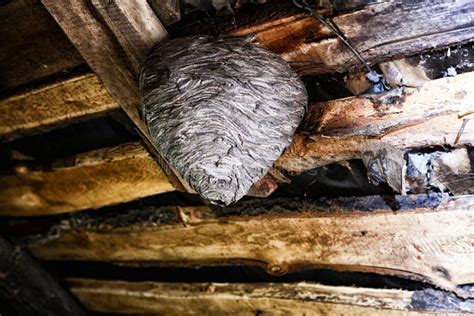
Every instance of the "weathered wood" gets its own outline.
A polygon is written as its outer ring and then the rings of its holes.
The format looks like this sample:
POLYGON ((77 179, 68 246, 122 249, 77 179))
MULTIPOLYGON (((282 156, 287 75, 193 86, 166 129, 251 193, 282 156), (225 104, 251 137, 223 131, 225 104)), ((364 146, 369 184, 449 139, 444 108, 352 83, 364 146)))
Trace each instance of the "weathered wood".
POLYGON ((107 92, 95 74, 85 74, 29 91, 25 92, 0 100, 0 136, 4 138, 8 138, 27 133, 31 133, 37 131, 44 131, 54 126, 60 125, 81 119, 103 114, 112 110, 119 109, 119 105, 107 92))
POLYGON ((416 291, 327 286, 312 283, 280 284, 276 283, 236 284, 208 283, 179 283, 133 282, 84 279, 67 279, 71 290, 88 309, 99 312, 137 314, 214 315, 251 315, 264 314, 307 315, 417 315, 431 312, 444 313, 474 312, 474 301, 461 299, 442 291, 429 289, 416 291))
POLYGON ((0 8, 0 91, 5 91, 35 80, 72 68, 84 63, 83 59, 42 5, 39 0, 17 0, 2 4, 0 8))
MULTIPOLYGON (((474 2, 460 0, 447 2, 442 0, 427 2, 407 0, 403 1, 387 1, 366 6, 358 9, 354 12, 347 13, 334 17, 334 21, 350 41, 369 63, 377 63, 391 57, 408 56, 427 50, 444 47, 459 43, 472 41, 474 30, 474 2)), ((232 21, 218 20, 213 24, 201 24, 193 23, 188 29, 182 26, 174 32, 178 35, 184 34, 223 33, 239 36, 255 35, 258 41, 273 51, 278 53, 302 74, 313 74, 347 70, 352 67, 360 65, 358 61, 346 46, 317 21, 301 11, 296 10, 287 2, 276 2, 270 1, 264 9, 243 11, 237 14, 235 26, 232 21)))
POLYGON ((474 124, 467 124, 458 142, 456 140, 465 115, 471 113, 473 108, 474 92, 474 73, 466 73, 455 77, 439 79, 427 82, 420 88, 408 88, 375 95, 365 95, 336 100, 312 105, 304 123, 307 129, 318 128, 309 135, 296 134, 292 143, 275 164, 276 167, 295 172, 301 172, 334 162, 352 159, 360 159, 366 152, 385 147, 404 151, 409 149, 436 146, 449 146, 453 147, 474 146, 474 124))
POLYGON ((16 167, 16 175, 2 176, 0 182, 0 215, 21 216, 30 216, 61 213, 101 207, 107 205, 129 201, 151 195, 175 190, 168 179, 145 149, 138 143, 130 143, 115 147, 97 150, 77 155, 63 161, 55 161, 49 170, 36 170, 23 166, 16 167))
POLYGON ((123 211, 113 219, 110 215, 100 219, 100 212, 90 216, 81 212, 51 229, 52 234, 33 238, 28 247, 34 255, 43 259, 68 260, 144 261, 166 264, 196 265, 245 262, 251 264, 263 265, 269 273, 278 275, 301 266, 321 267, 347 271, 372 272, 405 277, 430 283, 445 289, 464 294, 456 285, 472 283, 474 279, 472 265, 474 254, 471 250, 471 242, 474 237, 471 227, 474 223, 474 198, 470 196, 451 198, 439 195, 398 196, 391 202, 385 202, 381 196, 318 201, 279 200, 263 200, 243 203, 239 206, 225 208, 187 207, 131 210, 127 213, 123 211))
POLYGON ((151 7, 165 26, 179 21, 181 17, 179 0, 148 0, 148 2, 151 7))
POLYGON ((9 310, 16 312, 16 315, 86 315, 83 309, 65 289, 61 287, 54 278, 41 268, 42 267, 24 251, 17 246, 13 245, 4 238, 0 237, 0 301, 2 305, 0 309, 3 313, 4 306, 7 306, 9 310))
POLYGON ((147 55, 150 48, 166 39, 168 34, 161 22, 148 4, 146 0, 139 0, 131 2, 124 0, 113 1, 105 0, 92 0, 91 3, 113 33, 120 45, 124 50, 129 60, 132 64, 132 69, 134 72, 134 77, 137 78, 144 59, 147 55))
MULTIPOLYGON (((134 68, 134 62, 126 55, 131 52, 132 46, 127 50, 120 46, 120 40, 108 29, 118 27, 126 15, 121 13, 117 18, 115 26, 103 24, 87 0, 74 1, 68 0, 59 2, 54 0, 42 0, 43 4, 58 23, 71 41, 76 47, 89 65, 99 77, 108 91, 118 102, 136 126, 147 147, 158 160, 161 167, 175 187, 182 190, 184 185, 191 192, 187 184, 180 180, 178 176, 161 156, 151 140, 148 130, 141 118, 141 110, 139 102, 137 77, 138 69, 134 68)), ((148 40, 155 37, 148 32, 151 30, 160 29, 160 26, 142 25, 147 19, 142 21, 138 19, 124 25, 122 40, 129 44, 138 42, 151 44, 148 40), (147 30, 142 39, 136 30, 147 30), (135 30, 136 31, 127 33, 127 28, 135 30), (133 39, 127 39, 124 35, 133 36, 133 39), (138 24, 141 28, 132 28, 138 24)), ((117 7, 124 8, 133 7, 127 0, 118 2, 106 2, 113 4, 112 9, 117 7)), ((145 56, 136 56, 135 60, 141 60, 145 56)), ((143 0, 140 8, 148 5, 143 0)), ((131 15, 138 18, 142 12, 131 15)))

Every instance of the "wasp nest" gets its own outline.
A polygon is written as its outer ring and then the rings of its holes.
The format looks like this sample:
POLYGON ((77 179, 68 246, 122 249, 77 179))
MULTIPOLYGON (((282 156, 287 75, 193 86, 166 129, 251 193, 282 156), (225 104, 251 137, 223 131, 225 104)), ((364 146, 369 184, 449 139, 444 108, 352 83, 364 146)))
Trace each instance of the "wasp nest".
POLYGON ((140 91, 145 121, 152 137, 163 156, 202 197, 215 204, 228 205, 242 198, 256 181, 265 175, 275 161, 290 143, 293 135, 304 114, 307 102, 307 96, 304 86, 298 76, 283 59, 248 38, 195 36, 174 39, 154 48, 144 64, 140 78, 140 91))

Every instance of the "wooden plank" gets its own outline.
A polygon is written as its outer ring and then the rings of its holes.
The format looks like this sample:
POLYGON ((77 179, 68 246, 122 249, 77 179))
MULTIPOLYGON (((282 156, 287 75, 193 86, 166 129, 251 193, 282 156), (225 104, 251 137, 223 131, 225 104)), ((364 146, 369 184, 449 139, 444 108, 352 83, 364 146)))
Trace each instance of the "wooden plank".
POLYGON ((287 284, 277 283, 232 284, 212 283, 177 283, 135 282, 82 279, 67 279, 71 290, 88 309, 96 312, 138 314, 215 315, 251 315, 280 313, 286 315, 416 315, 428 313, 457 313, 474 311, 474 300, 464 301, 446 292, 429 289, 416 291, 329 286, 304 282, 287 284))
POLYGON ((81 306, 80 306, 68 291, 63 288, 57 281, 23 250, 8 241, 0 236, 0 294, 2 305, 2 312, 15 315, 87 315, 81 306))
POLYGON ((457 136, 467 114, 471 113, 473 108, 474 92, 474 73, 467 73, 454 77, 438 79, 426 82, 421 88, 408 88, 375 95, 365 95, 330 101, 312 105, 304 123, 307 129, 313 129, 313 134, 296 134, 292 143, 275 164, 275 167, 294 172, 300 172, 322 166, 334 162, 360 158, 367 152, 379 148, 397 149, 402 151, 433 146, 447 146, 451 147, 474 146, 474 124, 466 124, 461 138, 456 142, 457 136), (319 126, 315 131, 313 126, 319 126))
POLYGON ((103 114, 112 110, 119 109, 119 105, 108 93, 104 88, 97 76, 93 74, 85 74, 29 91, 25 92, 0 100, 0 137, 9 138, 22 134, 38 131, 44 131, 51 127, 64 124, 81 119, 103 114))
MULTIPOLYGON (((404 1, 386 1, 365 6, 354 11, 336 16, 333 20, 367 61, 374 64, 389 58, 413 55, 434 48, 440 48, 455 44, 472 41, 474 30, 474 2, 461 0, 449 1, 438 0, 429 2, 404 0, 404 1)), ((340 71, 346 71, 350 68, 359 65, 357 60, 344 44, 316 20, 286 2, 275 2, 271 1, 259 10, 243 10, 237 14, 235 24, 222 18, 214 23, 190 23, 189 27, 181 25, 172 33, 177 35, 188 34, 220 34, 225 33, 237 36, 255 36, 258 41, 287 60, 298 72, 305 75, 340 71)))
POLYGON ((173 191, 173 187, 153 159, 139 143, 129 143, 115 147, 97 150, 77 155, 63 161, 57 161, 53 163, 49 170, 37 170, 33 167, 17 167, 15 175, 2 176, 0 183, 0 215, 19 216, 30 216, 62 213, 100 207, 132 200, 155 194, 173 191))
MULTIPOLYGON (((71 41, 76 47, 89 65, 101 80, 109 93, 114 97, 136 126, 147 147, 157 159, 161 167, 175 187, 179 190, 192 190, 179 179, 179 175, 168 165, 151 140, 148 130, 141 118, 141 111, 139 100, 137 77, 138 69, 134 68, 134 62, 126 55, 131 51, 120 46, 125 42, 130 43, 140 42, 150 44, 148 39, 157 37, 149 32, 156 29, 160 29, 160 26, 141 25, 141 28, 134 28, 141 23, 150 22, 148 18, 142 21, 135 15, 136 19, 124 23, 125 12, 118 12, 117 21, 117 25, 123 22, 125 36, 117 37, 109 30, 117 27, 113 25, 105 25, 101 21, 87 0, 76 1, 72 0, 67 0, 59 2, 54 0, 42 0, 43 4, 58 23, 71 41), (146 30, 142 38, 136 38, 143 35, 138 30, 146 30), (134 32, 126 32, 131 28, 134 32), (127 36, 132 36, 128 40, 127 36)), ((112 2, 106 1, 111 4, 112 12, 117 12, 117 7, 124 8, 133 8, 136 2, 120 1, 112 2)), ((141 0, 140 9, 150 10, 145 0, 141 0)), ((145 56, 136 56, 136 60, 141 60, 145 56)), ((160 21, 154 20, 154 24, 160 21)))
POLYGON ((0 10, 0 36, 2 44, 0 46, 0 93, 35 80, 58 73, 66 69, 74 68, 84 63, 83 59, 42 5, 39 0, 15 0, 2 3, 0 10))
POLYGON ((176 22, 180 20, 181 18, 180 5, 179 0, 148 0, 148 2, 151 7, 165 26, 176 22))
POLYGON ((430 283, 444 289, 455 291, 460 295, 467 295, 456 285, 472 283, 474 279, 472 241, 474 237, 471 227, 474 223, 474 196, 465 196, 456 198, 439 195, 398 196, 391 202, 379 196, 315 201, 301 201, 293 199, 259 200, 225 208, 213 207, 183 207, 151 208, 123 211, 115 218, 108 216, 102 219, 99 212, 91 216, 82 212, 51 228, 50 233, 31 239, 28 249, 38 258, 52 260, 90 260, 127 262, 140 261, 162 264, 195 265, 207 265, 223 263, 243 263, 261 265, 271 274, 280 275, 299 267, 315 267, 349 271, 372 272, 409 278, 430 283))

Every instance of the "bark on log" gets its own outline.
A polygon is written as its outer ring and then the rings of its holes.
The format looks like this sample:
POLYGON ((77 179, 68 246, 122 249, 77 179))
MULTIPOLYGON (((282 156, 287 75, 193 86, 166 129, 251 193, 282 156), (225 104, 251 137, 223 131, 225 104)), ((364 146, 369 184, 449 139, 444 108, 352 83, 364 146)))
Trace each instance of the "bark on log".
POLYGON ((68 260, 99 260, 125 262, 144 261, 151 263, 189 265, 207 265, 227 262, 263 265, 269 273, 279 275, 297 267, 306 266, 321 267, 347 271, 373 272, 404 277, 427 282, 462 295, 466 295, 457 285, 472 283, 474 279, 474 272, 470 266, 474 259, 470 243, 473 237, 471 227, 474 223, 474 200, 472 196, 452 198, 440 195, 399 196, 390 201, 378 196, 317 201, 303 201, 282 199, 254 201, 227 208, 189 207, 132 210, 112 216, 98 213, 91 215, 80 213, 52 228, 52 233, 30 239, 29 248, 35 256, 43 259, 68 260))
POLYGON ((415 291, 327 286, 311 283, 284 284, 266 283, 245 284, 195 283, 167 283, 111 281, 88 279, 68 279, 71 290, 88 309, 99 312, 140 314, 145 313, 156 314, 203 315, 215 314, 224 315, 247 314, 251 315, 280 313, 288 315, 416 315, 427 313, 474 313, 474 299, 463 300, 443 291, 428 289, 415 291))
POLYGON ((95 74, 85 74, 29 91, 22 93, 0 100, 0 137, 9 139, 27 133, 38 132, 42 132, 52 127, 103 114, 120 108, 118 103, 109 95, 95 74))
POLYGON ((21 315, 87 315, 82 308, 67 291, 60 286, 55 279, 45 271, 28 255, 22 250, 0 236, 0 302, 11 310, 21 315))
POLYGON ((108 205, 129 201, 151 195, 172 191, 174 188, 148 152, 138 143, 129 143, 115 147, 97 150, 77 155, 63 161, 55 161, 49 171, 37 170, 26 167, 17 167, 16 175, 2 176, 0 183, 0 215, 19 216, 31 216, 61 213, 101 207, 108 205))

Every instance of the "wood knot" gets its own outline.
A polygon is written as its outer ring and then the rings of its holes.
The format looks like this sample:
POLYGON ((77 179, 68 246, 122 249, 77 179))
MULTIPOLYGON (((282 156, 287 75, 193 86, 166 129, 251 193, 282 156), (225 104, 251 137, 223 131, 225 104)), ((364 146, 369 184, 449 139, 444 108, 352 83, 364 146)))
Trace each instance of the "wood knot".
POLYGON ((286 274, 288 271, 288 266, 285 264, 277 264, 269 263, 266 268, 267 273, 272 274, 270 275, 280 276, 286 274))

